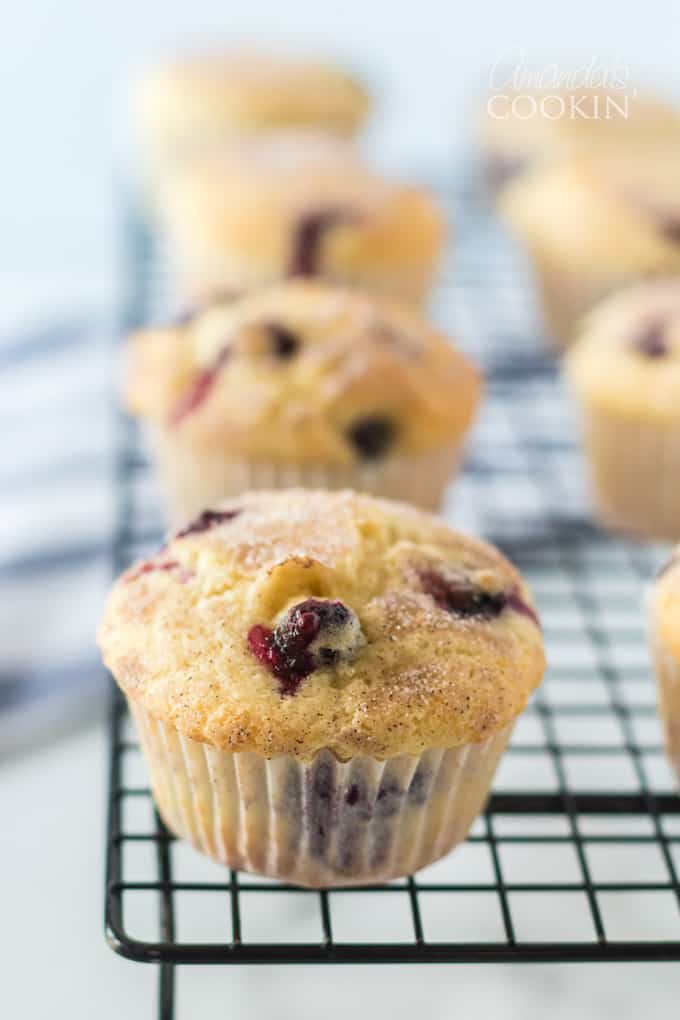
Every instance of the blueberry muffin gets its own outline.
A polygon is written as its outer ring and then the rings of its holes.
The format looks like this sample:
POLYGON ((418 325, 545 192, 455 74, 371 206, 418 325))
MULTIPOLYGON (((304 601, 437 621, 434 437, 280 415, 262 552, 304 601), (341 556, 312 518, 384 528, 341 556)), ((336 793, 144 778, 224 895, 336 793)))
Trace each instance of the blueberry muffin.
POLYGON ((444 489, 458 465, 463 440, 479 401, 480 379, 472 364, 413 310, 315 280, 291 280, 229 302, 218 303, 173 326, 136 333, 131 342, 127 402, 131 411, 148 422, 165 485, 171 518, 181 520, 220 499, 253 488, 283 488, 295 485, 334 489, 349 487, 434 508, 439 506, 444 489))
POLYGON ((625 154, 636 150, 642 152, 672 138, 680 145, 680 112, 658 98, 648 95, 629 96, 622 90, 596 88, 588 89, 517 89, 509 87, 489 96, 480 132, 486 179, 492 193, 498 194, 508 183, 529 170, 576 156, 590 154, 594 149, 625 154))
POLYGON ((658 575, 652 594, 650 606, 650 632, 652 651, 658 682, 659 708, 664 730, 667 753, 680 785, 680 644, 678 622, 680 618, 680 548, 676 548, 673 555, 658 575))
POLYGON ((680 278, 640 283, 609 298, 586 318, 582 333, 566 357, 566 371, 582 413, 586 455, 591 469, 597 512, 604 522, 616 528, 659 539, 680 540, 680 336, 680 278))
POLYGON ((312 887, 369 883, 403 876, 439 858, 463 839, 486 800, 491 780, 516 718, 541 679, 545 667, 541 630, 521 575, 493 548, 455 533, 440 520, 407 506, 349 492, 291 491, 250 493, 206 511, 179 532, 154 556, 128 570, 115 584, 98 636, 105 660, 124 693, 140 731, 157 806, 169 829, 224 864, 312 887))
POLYGON ((154 173, 171 174, 183 166, 243 139, 281 129, 324 132, 348 138, 360 127, 368 111, 369 101, 363 86, 355 79, 337 67, 304 58, 245 50, 237 50, 189 56, 171 61, 149 72, 139 84, 134 97, 135 116, 146 163, 154 173))
POLYGON ((680 146, 674 148, 650 149, 639 155, 632 153, 615 158, 595 157, 579 159, 528 173, 504 190, 499 204, 508 223, 528 249, 540 288, 549 336, 561 348, 572 342, 581 317, 606 294, 642 278, 680 273, 680 146))
POLYGON ((321 277, 421 305, 429 292, 444 238, 444 217, 432 198, 422 190, 387 180, 367 168, 349 146, 327 137, 293 135, 286 133, 241 146, 218 159, 206 160, 184 172, 159 194, 159 216, 174 255, 178 287, 196 300, 208 299, 225 291, 240 292, 287 277, 321 277))

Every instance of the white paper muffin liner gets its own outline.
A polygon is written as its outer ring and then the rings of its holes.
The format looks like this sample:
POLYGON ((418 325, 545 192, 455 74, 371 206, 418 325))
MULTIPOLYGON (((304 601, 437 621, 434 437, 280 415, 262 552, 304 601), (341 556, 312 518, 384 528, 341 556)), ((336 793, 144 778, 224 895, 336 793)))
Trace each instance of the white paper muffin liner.
POLYGON ((207 855, 228 867, 277 878, 297 885, 315 888, 382 882, 409 874, 440 858, 463 840, 485 803, 497 765, 513 727, 506 728, 482 743, 428 751, 419 756, 403 755, 380 761, 363 755, 341 764, 329 751, 321 751, 308 764, 286 755, 268 758, 253 752, 227 752, 188 738, 169 725, 151 717, 138 702, 129 701, 150 770, 152 790, 160 814, 169 829, 207 855))
POLYGON ((667 753, 680 785, 680 666, 666 644, 652 617, 651 628, 651 647, 657 680, 659 712, 664 729, 665 744, 667 753))
POLYGON ((182 522, 222 500, 237 497, 245 491, 264 489, 304 488, 334 490, 350 488, 378 497, 402 500, 432 511, 439 510, 447 484, 458 471, 463 446, 460 441, 427 453, 391 457, 352 465, 295 464, 261 460, 231 459, 223 453, 199 449, 162 429, 151 433, 151 443, 158 465, 169 517, 173 523, 182 522))
POLYGON ((680 427, 628 420, 614 413, 609 413, 583 402, 581 406, 585 452, 590 470, 596 513, 603 523, 616 529, 654 538, 672 541, 680 540, 680 427))

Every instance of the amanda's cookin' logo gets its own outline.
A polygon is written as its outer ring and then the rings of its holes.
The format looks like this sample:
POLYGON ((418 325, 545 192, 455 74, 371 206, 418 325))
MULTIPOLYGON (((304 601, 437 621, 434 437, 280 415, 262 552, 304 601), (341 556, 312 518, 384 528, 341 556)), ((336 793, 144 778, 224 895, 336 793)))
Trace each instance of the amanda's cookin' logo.
POLYGON ((509 119, 528 120, 537 116, 550 120, 565 118, 595 120, 628 119, 631 103, 637 94, 635 89, 630 89, 630 69, 622 63, 609 64, 594 58, 582 67, 563 71, 555 62, 539 69, 527 65, 524 54, 520 53, 513 57, 503 57, 492 66, 489 73, 487 109, 490 117, 501 120, 509 119))

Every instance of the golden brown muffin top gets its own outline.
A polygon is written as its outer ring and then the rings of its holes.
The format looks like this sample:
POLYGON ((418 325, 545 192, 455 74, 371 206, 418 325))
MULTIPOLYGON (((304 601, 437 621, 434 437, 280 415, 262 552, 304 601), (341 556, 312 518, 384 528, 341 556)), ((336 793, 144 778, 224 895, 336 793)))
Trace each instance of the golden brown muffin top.
POLYGON ((566 358, 566 373, 581 397, 602 409, 633 419, 671 423, 680 421, 680 277, 640 283, 609 297, 593 310, 585 320, 582 331, 566 358))
POLYGON ((348 136, 358 127, 368 112, 369 102, 365 89, 354 77, 327 63, 299 57, 245 50, 191 55, 166 63, 148 74, 141 84, 137 98, 140 117, 147 133, 157 136, 160 142, 179 150, 223 141, 233 135, 256 133, 284 127, 325 130, 348 136))
POLYGON ((158 190, 158 209, 179 252, 199 252, 203 260, 209 252, 218 262, 237 252, 242 271, 254 267, 277 276, 284 274, 309 276, 342 270, 349 279, 368 271, 423 271, 423 263, 431 267, 443 244, 445 226, 443 214, 430 194, 415 186, 399 183, 367 167, 352 147, 330 136, 280 132, 230 148, 217 157, 198 160, 158 190))
POLYGON ((141 331, 132 338, 127 398, 132 411, 203 446, 249 456, 298 462, 347 464, 405 452, 436 449, 461 435, 469 426, 479 401, 480 379, 474 366, 413 310, 316 281, 293 280, 202 310, 184 324, 141 331))
POLYGON ((139 699, 147 711, 190 737, 230 751, 252 750, 265 755, 290 754, 305 760, 326 747, 343 760, 365 753, 379 758, 482 741, 507 726, 521 712, 545 670, 542 637, 527 589, 516 569, 493 547, 455 533, 440 520, 410 507, 349 492, 292 491, 251 493, 206 513, 172 537, 157 555, 129 569, 115 584, 98 636, 106 663, 129 698, 139 699))
POLYGON ((643 273, 680 272, 680 146, 658 145, 641 150, 609 155, 601 154, 570 160, 526 173, 507 186, 501 196, 499 206, 501 213, 522 238, 530 243, 534 250, 569 266, 591 271, 595 277, 600 272, 643 273))

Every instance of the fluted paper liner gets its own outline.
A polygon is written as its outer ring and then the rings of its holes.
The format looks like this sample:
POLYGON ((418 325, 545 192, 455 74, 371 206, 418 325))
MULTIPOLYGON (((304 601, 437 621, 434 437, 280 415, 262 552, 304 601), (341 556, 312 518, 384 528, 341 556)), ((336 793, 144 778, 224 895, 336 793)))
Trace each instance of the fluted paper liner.
POLYGON ((302 886, 317 888, 381 882, 409 874, 440 858, 463 840, 485 803, 497 764, 513 729, 509 726, 484 742, 447 749, 430 750, 418 756, 402 755, 381 761, 364 755, 341 763, 328 751, 320 751, 310 763, 284 755, 268 759, 255 752, 228 752, 188 738, 169 725, 151 717, 138 702, 129 701, 150 770, 152 790, 160 814, 170 830, 212 858, 229 867, 274 877, 302 886))
POLYGON ((232 459, 220 452, 202 450, 165 430, 158 430, 150 436, 158 463, 170 519, 180 523, 224 499, 237 497, 244 491, 263 489, 281 489, 297 487, 332 490, 350 488, 382 498, 402 500, 429 510, 439 510, 446 486, 458 469, 461 455, 461 441, 427 453, 397 456, 351 465, 296 464, 262 460, 232 459))
POLYGON ((583 402, 582 412, 585 452, 590 470, 596 513, 606 525, 641 535, 672 541, 680 540, 680 427, 633 420, 628 421, 614 413, 608 413, 583 402))

